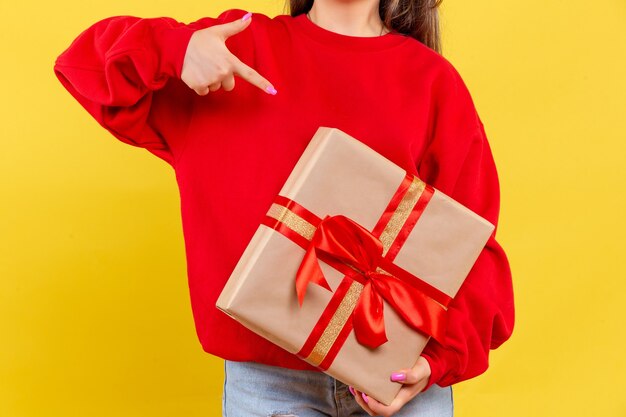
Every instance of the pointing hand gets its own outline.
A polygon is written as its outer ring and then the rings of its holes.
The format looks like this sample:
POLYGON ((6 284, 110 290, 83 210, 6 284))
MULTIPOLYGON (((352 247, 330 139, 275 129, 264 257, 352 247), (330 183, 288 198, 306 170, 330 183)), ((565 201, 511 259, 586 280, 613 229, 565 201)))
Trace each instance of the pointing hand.
POLYGON ((226 23, 212 26, 195 31, 191 36, 184 59, 181 76, 182 81, 199 95, 203 96, 222 87, 227 91, 233 90, 235 83, 234 74, 240 77, 270 94, 276 94, 276 91, 270 82, 262 76, 258 72, 241 61, 229 51, 225 44, 226 39, 241 32, 249 26, 251 18, 245 20, 239 19, 226 23))

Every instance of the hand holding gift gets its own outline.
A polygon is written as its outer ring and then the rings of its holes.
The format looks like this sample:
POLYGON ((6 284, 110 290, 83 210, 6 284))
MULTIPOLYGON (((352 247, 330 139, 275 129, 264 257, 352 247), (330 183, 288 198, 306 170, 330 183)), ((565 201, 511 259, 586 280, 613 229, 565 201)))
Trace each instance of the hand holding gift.
POLYGON ((390 380, 404 384, 390 405, 385 405, 364 393, 349 387, 350 391, 355 397, 356 402, 371 416, 378 416, 389 417, 398 412, 401 408, 422 391, 427 384, 431 371, 428 362, 424 357, 420 356, 413 368, 400 370, 391 374, 390 380))

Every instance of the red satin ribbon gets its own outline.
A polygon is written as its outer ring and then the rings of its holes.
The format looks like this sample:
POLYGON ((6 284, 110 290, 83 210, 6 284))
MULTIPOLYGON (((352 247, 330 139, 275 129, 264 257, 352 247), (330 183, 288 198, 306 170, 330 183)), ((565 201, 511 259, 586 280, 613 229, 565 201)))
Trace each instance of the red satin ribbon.
POLYGON ((299 304, 302 305, 306 292, 307 285, 311 282, 331 291, 317 260, 321 260, 365 285, 353 313, 355 335, 359 343, 375 349, 388 340, 385 333, 383 311, 383 300, 387 301, 410 327, 442 342, 445 329, 445 306, 450 302, 450 297, 384 258, 382 242, 369 231, 343 215, 325 216, 319 224, 309 244, 296 276, 296 288, 299 304), (375 272, 378 266, 392 275, 375 272))

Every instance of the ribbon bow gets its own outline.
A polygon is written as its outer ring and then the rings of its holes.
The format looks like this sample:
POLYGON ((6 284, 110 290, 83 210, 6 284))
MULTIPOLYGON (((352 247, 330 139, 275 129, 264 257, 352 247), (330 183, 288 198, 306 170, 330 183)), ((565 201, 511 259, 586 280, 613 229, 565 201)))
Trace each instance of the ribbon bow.
POLYGON ((312 282, 328 290, 332 291, 317 261, 321 260, 363 284, 363 289, 353 312, 353 325, 357 342, 372 348, 377 348, 388 340, 385 333, 383 311, 383 300, 387 301, 407 324, 412 328, 442 341, 445 328, 445 306, 424 292, 429 290, 442 295, 444 300, 448 297, 383 257, 383 246, 379 239, 369 231, 345 216, 338 215, 324 217, 318 226, 307 248, 302 262, 296 275, 296 288, 299 304, 303 303, 308 283, 312 282), (381 273, 379 268, 389 273, 381 273))

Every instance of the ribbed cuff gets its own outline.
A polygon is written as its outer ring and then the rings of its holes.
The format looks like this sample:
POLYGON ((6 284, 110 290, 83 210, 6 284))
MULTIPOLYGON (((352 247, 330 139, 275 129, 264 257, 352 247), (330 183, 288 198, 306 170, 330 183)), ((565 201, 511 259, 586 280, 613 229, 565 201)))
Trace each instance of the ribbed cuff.
POLYGON ((184 24, 175 22, 166 18, 161 18, 156 26, 154 30, 154 36, 159 53, 159 72, 180 79, 182 72, 182 67, 189 42, 192 35, 196 29, 184 24))
POLYGON ((426 347, 421 354, 428 362, 431 369, 431 373, 428 382, 423 391, 425 391, 433 385, 436 384, 440 386, 445 386, 450 385, 453 383, 443 380, 444 376, 449 373, 459 363, 453 351, 447 350, 440 345, 433 343, 428 343, 426 347))

